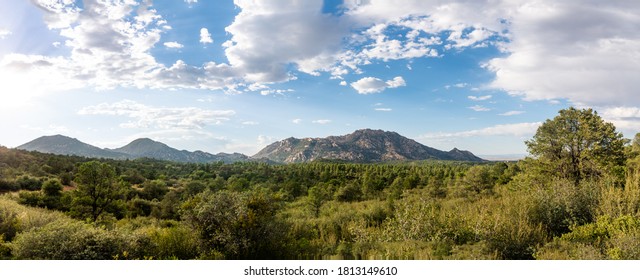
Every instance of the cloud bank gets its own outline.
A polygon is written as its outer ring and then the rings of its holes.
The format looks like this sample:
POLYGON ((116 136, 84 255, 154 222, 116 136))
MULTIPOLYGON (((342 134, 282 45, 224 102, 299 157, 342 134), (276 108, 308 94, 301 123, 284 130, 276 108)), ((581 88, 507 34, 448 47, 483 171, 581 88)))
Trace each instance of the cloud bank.
MULTIPOLYGON (((325 73, 335 78, 343 78, 346 74, 364 75, 363 66, 376 62, 443 56, 466 49, 492 46, 503 52, 499 57, 488 60, 482 67, 496 75, 488 86, 528 100, 567 100, 574 104, 590 106, 623 106, 640 102, 637 90, 640 86, 640 13, 640 5, 634 1, 589 1, 569 0, 560 2, 553 0, 526 1, 522 0, 463 0, 345 1, 340 13, 331 14, 323 13, 323 1, 259 1, 235 0, 239 13, 226 29, 231 38, 223 44, 228 64, 212 61, 199 65, 189 65, 179 60, 169 66, 159 63, 151 53, 169 26, 167 22, 153 7, 151 1, 85 1, 82 8, 71 0, 33 0, 34 4, 45 11, 43 21, 65 39, 64 45, 71 50, 67 56, 38 56, 27 54, 6 55, 0 62, 0 71, 7 80, 15 79, 17 75, 27 75, 32 81, 59 90, 79 88, 111 89, 119 87, 146 88, 182 88, 216 90, 239 90, 255 84, 266 85, 293 80, 299 75, 319 75, 325 73), (59 73, 66 81, 48 78, 44 73, 59 73)), ((386 81, 366 76, 350 83, 359 94, 379 93, 385 89, 404 85, 404 81, 386 81)), ((200 43, 213 43, 207 29, 201 29, 200 43)), ((166 42, 168 48, 178 48, 178 42, 166 42)), ((184 0, 192 5, 198 1, 184 0)))

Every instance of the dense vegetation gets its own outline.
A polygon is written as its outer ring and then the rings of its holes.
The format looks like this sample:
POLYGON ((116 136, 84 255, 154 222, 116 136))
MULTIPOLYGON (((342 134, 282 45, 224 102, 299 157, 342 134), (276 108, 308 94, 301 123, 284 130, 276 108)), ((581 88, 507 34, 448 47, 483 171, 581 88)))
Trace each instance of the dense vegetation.
POLYGON ((356 164, 326 161, 302 164, 270 165, 262 163, 210 164, 185 164, 144 159, 124 161, 92 159, 27 152, 0 147, 0 218, 0 258, 15 259, 406 259, 640 259, 640 142, 640 136, 627 144, 620 134, 593 111, 570 108, 561 111, 557 117, 544 123, 527 145, 533 157, 517 162, 474 163, 429 161, 381 164, 356 164))

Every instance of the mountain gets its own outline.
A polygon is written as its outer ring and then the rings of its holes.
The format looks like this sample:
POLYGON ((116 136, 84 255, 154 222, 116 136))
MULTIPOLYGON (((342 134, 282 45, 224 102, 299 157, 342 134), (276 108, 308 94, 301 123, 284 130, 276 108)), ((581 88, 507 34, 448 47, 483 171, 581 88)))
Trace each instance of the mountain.
POLYGON ((232 154, 220 153, 216 154, 212 154, 201 151, 190 152, 185 150, 178 150, 163 143, 146 138, 141 138, 133 141, 123 147, 111 150, 112 151, 129 155, 135 158, 142 158, 144 157, 171 161, 182 162, 204 163, 211 162, 216 162, 220 161, 227 162, 245 161, 249 158, 244 155, 236 153, 232 154))
POLYGON ((247 161, 249 158, 245 155, 237 153, 230 154, 224 153, 212 154, 200 151, 191 152, 184 150, 178 150, 170 147, 163 143, 151 140, 147 138, 137 139, 126 145, 120 148, 114 149, 102 149, 82 142, 74 138, 60 135, 53 136, 44 136, 17 147, 17 149, 47 153, 66 155, 73 155, 94 158, 129 159, 143 158, 143 157, 170 161, 200 163, 217 162, 221 161, 228 163, 239 161, 247 161))
POLYGON ((438 150, 424 145, 393 132, 388 132, 380 130, 362 129, 350 134, 342 136, 332 136, 325 138, 306 138, 302 139, 290 138, 270 144, 252 157, 254 159, 265 158, 277 162, 290 163, 307 162, 322 159, 338 160, 352 162, 375 162, 417 160, 445 160, 474 161, 478 162, 484 160, 467 151, 462 151, 455 148, 447 152, 438 150))
POLYGON ((96 158, 126 159, 130 157, 126 154, 99 148, 82 142, 74 138, 61 135, 55 135, 53 136, 43 136, 17 147, 17 149, 46 153, 66 155, 72 155, 96 158))

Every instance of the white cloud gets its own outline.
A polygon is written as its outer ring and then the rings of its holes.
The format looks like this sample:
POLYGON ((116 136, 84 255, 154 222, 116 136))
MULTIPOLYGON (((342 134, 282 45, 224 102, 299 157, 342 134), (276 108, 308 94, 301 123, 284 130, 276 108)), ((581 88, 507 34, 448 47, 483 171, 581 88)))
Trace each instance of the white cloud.
POLYGON ((475 101, 482 101, 487 100, 492 98, 492 95, 486 95, 482 96, 468 96, 468 99, 475 101))
POLYGON ((376 108, 373 110, 378 111, 388 112, 393 110, 390 108, 376 108))
POLYGON ((207 125, 215 125, 227 121, 236 114, 234 110, 206 110, 194 107, 174 108, 148 106, 131 100, 124 100, 116 103, 104 103, 97 105, 85 107, 78 111, 78 115, 97 115, 124 116, 133 120, 121 124, 120 127, 131 128, 162 129, 201 129, 207 125))
POLYGON ((267 89, 259 91, 261 92, 259 93, 264 96, 274 94, 282 95, 289 92, 294 92, 294 90, 292 89, 284 89, 286 90, 280 89, 267 89))
POLYGON ((173 41, 171 42, 166 42, 165 41, 164 46, 168 48, 172 48, 179 49, 184 47, 185 46, 177 42, 173 41))
POLYGON ((254 126, 255 125, 259 125, 259 122, 251 121, 245 121, 241 123, 244 125, 250 125, 254 126))
POLYGON ((636 107, 608 107, 601 111, 603 116, 605 116, 609 118, 624 119, 629 118, 640 118, 640 108, 636 107))
POLYGON ((532 123, 525 123, 507 124, 497 125, 480 129, 457 132, 447 132, 429 133, 421 135, 417 138, 422 139, 437 139, 458 138, 462 138, 482 136, 515 136, 520 137, 534 135, 537 129, 542 123, 540 122, 534 122, 532 123))
POLYGON ((274 142, 274 138, 272 137, 267 136, 263 135, 259 135, 257 139, 257 142, 258 146, 264 146, 270 144, 274 142))
POLYGON ((495 80, 491 83, 492 87, 505 90, 528 100, 568 99, 575 104, 613 106, 640 103, 640 97, 636 92, 640 85, 640 62, 640 35, 637 31, 640 24, 640 5, 636 2, 615 1, 597 2, 567 1, 549 1, 530 2, 522 5, 510 7, 510 21, 509 32, 513 34, 510 41, 502 45, 508 56, 491 59, 485 67, 496 74, 495 80))
POLYGON ((438 51, 430 46, 442 44, 439 37, 421 38, 415 35, 409 35, 410 39, 408 40, 402 41, 398 39, 390 39, 384 34, 384 30, 390 26, 382 23, 369 28, 365 33, 375 42, 365 47, 361 54, 362 57, 366 57, 368 59, 379 59, 384 61, 393 60, 408 59, 420 57, 438 57, 438 51))
POLYGON ((189 4, 193 4, 198 2, 198 0, 184 0, 184 2, 189 4))
POLYGON ((398 76, 393 79, 386 82, 378 78, 370 77, 366 77, 359 80, 350 84, 359 94, 365 94, 378 93, 383 91, 388 88, 395 88, 407 85, 402 77, 398 76))
POLYGON ((339 83, 341 86, 347 86, 348 85, 346 81, 345 82, 344 80, 339 83))
MULTIPOLYGON (((419 57, 445 56, 450 52, 493 44, 504 53, 498 57, 490 60, 483 66, 496 75, 489 88, 500 89, 528 100, 568 100, 576 104, 607 106, 620 106, 640 103, 637 91, 640 86, 640 32, 640 5, 633 1, 556 1, 552 0, 526 1, 413 0, 399 1, 373 0, 344 2, 345 12, 340 15, 322 14, 323 1, 251 1, 239 0, 235 2, 240 11, 231 25, 225 28, 232 38, 223 44, 229 64, 210 62, 201 67, 177 63, 168 67, 156 61, 151 52, 169 26, 147 1, 126 0, 116 1, 88 1, 81 7, 71 0, 32 0, 44 12, 46 26, 60 34, 70 51, 67 57, 34 57, 22 54, 4 58, 0 67, 7 67, 4 72, 15 73, 14 68, 22 68, 25 79, 48 88, 48 82, 58 86, 63 82, 46 77, 45 73, 59 73, 69 88, 86 87, 105 89, 120 87, 153 88, 190 88, 240 90, 247 84, 280 82, 294 79, 298 71, 314 75, 326 72, 334 77, 363 73, 361 66, 387 60, 408 60, 419 57)), ((373 92, 384 90, 379 82, 376 87, 364 89, 373 92)), ((24 88, 21 93, 28 94, 29 88, 24 88)), ((184 0, 192 4, 196 0, 184 0)))
POLYGON ((342 39, 348 34, 348 27, 343 20, 322 13, 323 1, 234 1, 241 10, 232 24, 225 29, 231 35, 231 39, 224 43, 226 56, 231 65, 243 73, 243 78, 249 82, 270 83, 290 80, 289 66, 294 65, 302 72, 316 75, 320 71, 329 71, 336 60, 335 56, 342 48, 342 39))
POLYGON ((399 87, 406 86, 406 82, 405 81, 401 76, 398 76, 393 79, 386 82, 388 86, 388 88, 395 88, 399 87))
MULTIPOLYGON (((0 72, 9 74, 0 76, 0 80, 7 79, 8 83, 0 82, 0 92, 9 88, 22 98, 35 97, 41 90, 32 88, 41 87, 44 94, 78 88, 112 89, 120 87, 176 89, 176 88, 222 89, 235 86, 239 83, 240 74, 228 65, 209 62, 200 67, 189 66, 181 60, 168 67, 160 63, 151 55, 151 51, 160 40, 162 33, 166 31, 167 23, 151 6, 149 1, 87 1, 82 9, 75 5, 77 1, 65 0, 34 0, 33 3, 46 11, 44 19, 47 26, 65 38, 64 45, 70 49, 70 54, 66 56, 43 56, 19 54, 7 55, 0 60, 0 72), (17 83, 22 80, 28 83, 17 83)), ((174 42, 168 42, 168 47, 178 47, 174 42)))
MULTIPOLYGON (((32 2, 45 11, 43 18, 45 22, 50 29, 66 28, 76 21, 80 15, 82 9, 74 5, 74 1, 70 0, 34 0, 32 2)), ((118 12, 118 10, 114 8, 113 12, 118 12)), ((92 8, 90 4, 88 8, 92 8)))
POLYGON ((319 124, 323 125, 331 123, 333 121, 326 119, 322 119, 318 120, 315 120, 311 122, 315 124, 319 124))
POLYGON ((12 34, 12 32, 10 30, 2 28, 0 28, 0 39, 4 39, 8 36, 12 34))
POLYGON ((212 40, 211 35, 209 32, 207 28, 201 28, 200 31, 200 43, 206 44, 213 43, 213 38, 212 40))
POLYGON ((295 119, 291 121, 293 122, 291 123, 298 124, 302 123, 302 119, 295 119))
POLYGON ((524 111, 509 111, 504 113, 498 114, 501 116, 508 116, 519 115, 525 113, 524 111))
POLYGON ((0 108, 19 108, 29 103, 33 100, 45 95, 70 89, 82 88, 85 83, 77 79, 69 79, 70 72, 65 68, 72 67, 67 60, 57 57, 53 58, 49 57, 34 55, 8 54, 4 56, 0 61, 0 92, 10 92, 13 94, 3 94, 0 104, 0 108))
POLYGON ((477 105, 469 107, 468 108, 473 110, 477 112, 481 112, 490 111, 491 109, 485 107, 480 105, 477 105))
POLYGON ((600 111, 602 118, 614 124, 616 128, 623 131, 627 137, 633 137, 640 129, 640 107, 603 107, 600 111))
POLYGON ((45 135, 62 134, 66 134, 70 132, 70 130, 66 127, 62 125, 59 125, 51 124, 46 127, 33 126, 27 125, 22 125, 19 127, 26 129, 39 132, 40 133, 45 135))
POLYGON ((491 60, 484 66, 497 76, 490 84, 493 88, 503 89, 526 100, 567 99, 577 104, 600 105, 620 105, 640 102, 637 90, 640 86, 640 35, 637 31, 640 24, 640 5, 634 2, 616 1, 598 2, 541 0, 537 1, 466 1, 462 0, 446 1, 394 1, 372 0, 345 3, 351 8, 347 13, 364 26, 374 21, 380 25, 369 33, 378 34, 390 25, 409 28, 411 34, 417 34, 424 38, 433 34, 449 34, 443 43, 450 49, 485 46, 491 38, 502 37, 495 45, 507 55, 491 60))

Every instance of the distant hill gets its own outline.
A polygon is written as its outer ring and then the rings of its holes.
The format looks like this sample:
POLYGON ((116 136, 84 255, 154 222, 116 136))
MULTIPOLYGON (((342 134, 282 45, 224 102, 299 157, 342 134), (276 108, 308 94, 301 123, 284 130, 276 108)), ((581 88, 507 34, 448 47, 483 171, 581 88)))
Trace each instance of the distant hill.
POLYGON ((191 152, 184 150, 178 150, 170 147, 163 143, 151 140, 147 138, 137 139, 126 145, 120 148, 114 149, 102 149, 82 142, 74 138, 60 135, 44 136, 17 147, 17 149, 47 153, 66 155, 73 155, 94 158, 127 159, 145 158, 150 158, 170 161, 200 163, 217 162, 221 161, 227 163, 249 160, 248 156, 237 153, 230 154, 224 153, 212 154, 200 151, 191 152))
POLYGON ((421 144, 415 141, 402 136, 397 133, 379 130, 363 129, 350 134, 342 136, 332 136, 325 138, 306 138, 302 139, 290 138, 271 144, 252 156, 253 159, 265 158, 275 162, 292 163, 307 162, 317 160, 335 160, 351 162, 375 162, 417 160, 450 160, 479 162, 484 160, 467 151, 462 151, 455 148, 448 152, 435 149, 421 144))
POLYGON ((130 158, 130 156, 126 154, 99 148, 82 142, 74 138, 61 135, 54 135, 52 136, 43 136, 17 147, 17 149, 47 153, 65 155, 72 155, 95 158, 101 158, 124 159, 130 158))

